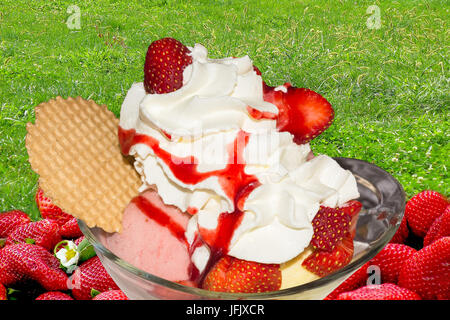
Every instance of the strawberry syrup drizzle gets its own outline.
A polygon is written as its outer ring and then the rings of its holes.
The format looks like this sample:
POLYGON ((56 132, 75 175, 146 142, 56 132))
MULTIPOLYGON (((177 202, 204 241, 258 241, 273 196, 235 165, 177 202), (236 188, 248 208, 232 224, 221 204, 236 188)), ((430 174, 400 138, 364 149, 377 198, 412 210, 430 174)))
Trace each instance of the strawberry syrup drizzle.
POLYGON ((196 158, 192 156, 184 157, 179 157, 171 154, 160 147, 158 140, 147 135, 137 133, 134 129, 125 130, 120 127, 118 135, 122 153, 128 156, 130 148, 134 145, 140 143, 148 145, 157 157, 164 161, 176 178, 185 184, 194 185, 199 183, 211 177, 217 177, 222 188, 226 194, 230 199, 235 199, 238 191, 257 180, 255 176, 246 174, 244 170, 245 166, 245 162, 242 156, 243 150, 248 143, 249 135, 243 131, 239 132, 234 142, 228 146, 228 165, 223 169, 207 172, 200 172, 197 170, 198 162, 196 158))
POLYGON ((170 217, 165 211, 158 207, 141 195, 134 197, 131 202, 137 206, 141 212, 145 214, 151 219, 160 225, 166 227, 178 240, 186 245, 189 245, 185 236, 185 231, 184 227, 179 224, 170 217))
POLYGON ((261 111, 256 109, 249 106, 247 106, 247 111, 249 115, 253 118, 257 120, 265 119, 276 120, 278 116, 279 115, 269 112, 265 111, 261 111))
POLYGON ((206 266, 201 274, 192 263, 189 270, 190 278, 191 280, 201 286, 205 277, 211 268, 215 265, 217 261, 228 253, 230 243, 234 232, 240 224, 244 215, 243 211, 243 206, 247 197, 254 189, 260 185, 260 182, 256 180, 240 189, 236 194, 234 201, 235 210, 232 212, 224 212, 219 215, 217 229, 209 230, 199 228, 199 234, 197 234, 189 250, 190 256, 194 253, 195 249, 206 243, 210 250, 210 256, 206 266))
MULTIPOLYGON (((241 223, 243 216, 243 207, 247 197, 260 183, 256 177, 245 173, 245 162, 243 158, 243 151, 248 142, 249 134, 240 130, 235 141, 228 146, 228 164, 224 169, 207 172, 201 172, 197 170, 198 163, 194 156, 184 157, 177 157, 160 148, 159 141, 149 136, 137 133, 134 129, 125 130, 120 127, 118 135, 122 153, 128 155, 131 147, 136 144, 143 143, 150 147, 156 156, 164 161, 176 178, 186 184, 197 184, 211 177, 217 177, 222 189, 229 198, 233 200, 235 210, 231 212, 223 212, 219 216, 217 229, 211 230, 203 230, 197 234, 192 244, 187 246, 191 256, 198 247, 208 243, 211 254, 204 271, 200 273, 192 262, 189 268, 190 280, 200 286, 209 269, 222 257, 228 253, 229 247, 234 231, 241 223)), ((168 228, 181 241, 187 243, 184 232, 182 238, 177 227, 172 225, 166 214, 161 209, 144 204, 138 196, 135 201, 140 204, 144 212, 161 225, 168 228), (157 214, 147 213, 149 211, 157 210, 157 214)))

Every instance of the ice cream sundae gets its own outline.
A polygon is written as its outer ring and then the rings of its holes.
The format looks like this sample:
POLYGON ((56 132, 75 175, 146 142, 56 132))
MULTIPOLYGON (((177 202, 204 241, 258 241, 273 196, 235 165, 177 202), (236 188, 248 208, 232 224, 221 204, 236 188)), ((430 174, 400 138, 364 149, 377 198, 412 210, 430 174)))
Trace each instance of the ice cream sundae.
POLYGON ((124 213, 120 232, 110 234, 103 242, 107 248, 136 267, 168 280, 209 290, 232 292, 266 292, 301 284, 328 275, 350 262, 353 254, 354 227, 361 205, 355 179, 351 172, 340 167, 336 161, 325 155, 313 155, 309 143, 330 126, 334 117, 334 110, 326 99, 312 90, 295 87, 287 83, 273 88, 264 82, 261 73, 248 56, 210 59, 206 48, 198 43, 189 48, 173 38, 165 38, 153 42, 148 48, 144 69, 144 81, 132 84, 122 104, 118 134, 122 155, 134 157, 134 166, 141 179, 140 194, 132 199, 124 213))

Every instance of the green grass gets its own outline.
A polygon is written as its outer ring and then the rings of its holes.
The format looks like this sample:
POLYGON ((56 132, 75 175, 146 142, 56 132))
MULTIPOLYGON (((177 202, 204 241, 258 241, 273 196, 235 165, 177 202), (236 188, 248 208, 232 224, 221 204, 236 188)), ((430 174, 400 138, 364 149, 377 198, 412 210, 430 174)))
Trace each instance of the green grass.
POLYGON ((142 70, 145 52, 150 42, 165 36, 177 38, 186 44, 203 43, 214 57, 249 55, 261 70, 266 81, 273 85, 288 81, 296 86, 307 87, 319 92, 331 102, 336 111, 336 118, 332 127, 312 143, 314 150, 334 156, 354 157, 372 162, 386 169, 402 183, 408 196, 425 189, 433 189, 449 195, 449 131, 449 6, 447 1, 239 1, 148 1, 146 5, 138 1, 86 1, 78 3, 72 1, 40 1, 2 0, 0 8, 0 211, 16 208, 23 209, 36 218, 38 214, 33 198, 37 180, 28 163, 24 142, 26 123, 34 119, 33 107, 56 96, 80 96, 93 99, 100 104, 106 104, 117 115, 127 90, 133 82, 143 80, 142 70), (75 3, 81 8, 81 31, 70 30, 65 24, 68 18, 67 7, 75 3), (381 8, 381 29, 368 29, 366 9, 374 3, 381 8))

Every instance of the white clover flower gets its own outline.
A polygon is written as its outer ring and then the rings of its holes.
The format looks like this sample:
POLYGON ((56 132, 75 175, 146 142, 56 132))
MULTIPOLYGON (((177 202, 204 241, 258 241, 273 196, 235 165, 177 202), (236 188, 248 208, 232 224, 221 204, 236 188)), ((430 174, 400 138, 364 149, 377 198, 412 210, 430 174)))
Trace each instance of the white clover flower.
POLYGON ((60 262, 64 267, 68 267, 72 265, 77 265, 79 258, 80 254, 78 250, 77 245, 72 241, 67 241, 65 246, 58 251, 55 255, 59 260, 60 262))

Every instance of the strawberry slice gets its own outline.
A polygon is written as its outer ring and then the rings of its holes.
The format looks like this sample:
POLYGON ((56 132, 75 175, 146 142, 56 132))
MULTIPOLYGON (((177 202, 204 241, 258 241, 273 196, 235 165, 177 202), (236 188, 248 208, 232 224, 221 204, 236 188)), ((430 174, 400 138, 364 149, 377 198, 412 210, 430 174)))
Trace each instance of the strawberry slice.
POLYGON ((39 188, 36 193, 35 198, 36 202, 42 217, 46 219, 50 219, 55 221, 60 225, 64 224, 73 218, 70 214, 63 212, 63 210, 54 204, 51 199, 45 196, 43 190, 39 188))
POLYGON ((144 87, 147 93, 156 94, 170 93, 182 87, 183 81, 183 72, 186 66, 192 63, 192 57, 188 54, 190 53, 189 49, 180 42, 172 38, 165 38, 152 42, 148 48, 145 61, 144 70, 144 87))
POLYGON ((280 110, 277 119, 277 129, 280 131, 286 131, 291 133, 294 137, 294 142, 298 144, 303 144, 307 143, 325 131, 331 124, 334 118, 334 111, 330 103, 319 94, 309 89, 292 87, 288 82, 284 86, 286 93, 281 90, 275 90, 276 88, 268 86, 264 84, 264 100, 274 104, 280 110))
POLYGON ((352 218, 358 214, 362 207, 362 204, 357 201, 353 200, 348 202, 342 207, 333 208, 321 206, 314 218, 312 222, 314 233, 311 242, 314 248, 324 250, 330 252, 335 249, 336 245, 343 240, 344 237, 350 229, 352 224, 352 218))
POLYGON ((337 270, 346 265, 351 261, 353 255, 354 249, 352 235, 348 232, 342 241, 338 243, 334 250, 330 252, 323 250, 317 249, 303 261, 302 266, 313 273, 321 277, 323 277, 337 270))
POLYGON ((38 245, 23 243, 19 243, 6 246, 0 250, 0 282, 6 286, 14 285, 25 282, 28 280, 35 280, 45 289, 50 291, 67 290, 68 275, 59 267, 60 263, 56 257, 44 248, 38 245))
POLYGON ((281 286, 281 272, 279 264, 263 264, 251 261, 242 260, 228 255, 223 257, 214 265, 206 276, 203 282, 202 287, 207 290, 224 292, 239 293, 255 293, 273 291, 278 290, 281 286))

